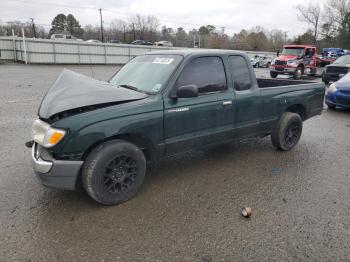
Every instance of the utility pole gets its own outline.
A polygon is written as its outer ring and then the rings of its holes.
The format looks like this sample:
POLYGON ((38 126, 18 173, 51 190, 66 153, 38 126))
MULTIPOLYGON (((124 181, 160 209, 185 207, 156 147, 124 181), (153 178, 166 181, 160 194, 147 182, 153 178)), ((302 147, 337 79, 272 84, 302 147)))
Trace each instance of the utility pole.
POLYGON ((36 32, 35 28, 34 19, 32 18, 30 18, 32 23, 32 29, 34 38, 36 38, 36 32))
POLYGON ((225 32, 225 27, 221 27, 221 36, 222 38, 225 32))
POLYGON ((126 43, 126 30, 125 32, 126 25, 123 25, 123 33, 124 43, 126 43))
POLYGON ((284 34, 284 44, 286 44, 287 40, 287 33, 289 32, 285 31, 284 34))
POLYGON ((102 13, 102 9, 100 8, 99 10, 100 14, 100 18, 101 32, 101 42, 104 42, 104 35, 103 26, 102 13))
POLYGON ((132 22, 133 32, 134 42, 136 39, 135 28, 135 24, 133 23, 132 22))

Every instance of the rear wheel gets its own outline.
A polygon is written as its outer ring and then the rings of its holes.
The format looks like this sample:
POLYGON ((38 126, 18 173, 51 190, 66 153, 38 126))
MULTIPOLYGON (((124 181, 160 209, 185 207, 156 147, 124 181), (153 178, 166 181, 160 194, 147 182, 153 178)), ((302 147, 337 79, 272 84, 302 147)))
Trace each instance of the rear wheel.
POLYGON ((298 114, 289 112, 285 112, 281 117, 277 124, 272 133, 271 138, 272 143, 277 149, 285 151, 291 150, 298 142, 301 136, 302 132, 303 123, 301 118, 298 114))
POLYGON ((146 169, 146 161, 143 153, 140 148, 133 144, 123 140, 113 140, 104 143, 96 147, 88 156, 84 164, 82 172, 82 178, 83 186, 88 195, 96 201, 105 205, 115 205, 128 200, 134 196, 140 188, 144 180, 146 169))
POLYGON ((270 70, 270 74, 271 78, 277 78, 278 74, 278 73, 271 71, 270 70))

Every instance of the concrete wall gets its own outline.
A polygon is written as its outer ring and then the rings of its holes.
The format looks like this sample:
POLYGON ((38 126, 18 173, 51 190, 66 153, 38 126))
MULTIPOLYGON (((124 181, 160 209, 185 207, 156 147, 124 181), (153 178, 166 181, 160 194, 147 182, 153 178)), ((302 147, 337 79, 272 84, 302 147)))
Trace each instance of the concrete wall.
MULTIPOLYGON (((95 43, 90 43, 79 41, 41 39, 37 39, 17 37, 0 37, 0 46, 1 54, 0 58, 4 60, 9 60, 22 62, 30 64, 32 63, 57 64, 124 64, 134 57, 148 52, 172 49, 182 49, 184 48, 149 46, 139 46, 123 44, 95 43)), ((264 52, 260 52, 258 53, 274 56, 274 53, 264 52)), ((246 52, 249 53, 257 53, 255 52, 246 52)))

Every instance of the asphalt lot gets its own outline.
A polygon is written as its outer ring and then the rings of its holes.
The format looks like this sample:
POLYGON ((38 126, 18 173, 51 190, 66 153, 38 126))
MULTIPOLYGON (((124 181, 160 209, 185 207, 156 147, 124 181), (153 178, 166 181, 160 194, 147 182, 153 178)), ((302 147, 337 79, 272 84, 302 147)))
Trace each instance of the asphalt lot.
MULTIPOLYGON (((289 152, 279 152, 272 147, 269 138, 249 140, 241 143, 170 159, 148 170, 144 186, 137 196, 130 201, 116 207, 104 207, 96 204, 82 193, 47 189, 41 186, 34 176, 30 163, 30 150, 24 147, 24 143, 30 139, 30 127, 42 97, 62 70, 63 66, 3 64, 0 68, 0 206, 0 261, 350 261, 350 112, 339 110, 335 111, 325 110, 323 114, 305 122, 303 135, 297 147, 289 152), (244 205, 253 209, 252 217, 248 219, 240 217, 240 210, 244 205)), ((67 66, 67 68, 101 79, 108 79, 117 68, 113 66, 67 66)), ((269 75, 267 69, 257 69, 257 77, 269 75)))

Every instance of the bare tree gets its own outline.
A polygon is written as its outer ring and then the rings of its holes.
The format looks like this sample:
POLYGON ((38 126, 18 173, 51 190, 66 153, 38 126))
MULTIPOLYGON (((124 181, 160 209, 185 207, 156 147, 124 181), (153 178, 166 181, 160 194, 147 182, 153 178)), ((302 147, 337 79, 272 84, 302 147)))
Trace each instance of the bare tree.
POLYGON ((313 26, 314 39, 313 40, 314 44, 316 44, 318 32, 321 16, 321 7, 317 4, 314 5, 310 3, 308 4, 310 5, 306 6, 299 5, 295 8, 299 11, 299 20, 303 21, 313 26))
POLYGON ((337 44, 345 48, 350 48, 350 0, 329 0, 327 4, 326 3, 325 8, 327 15, 327 23, 331 26, 330 29, 332 33, 336 34, 337 44))

